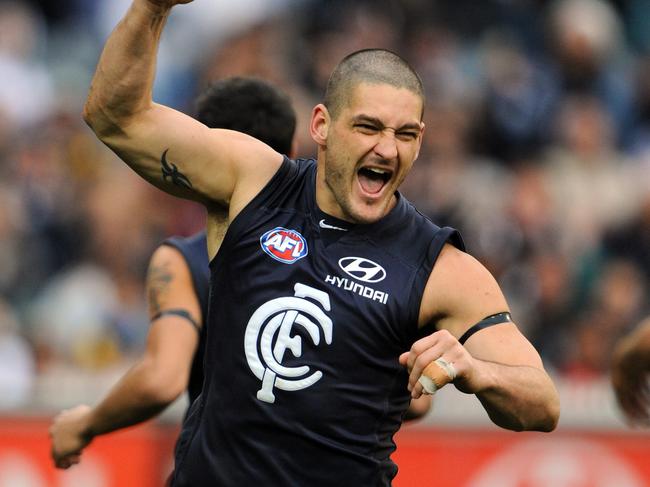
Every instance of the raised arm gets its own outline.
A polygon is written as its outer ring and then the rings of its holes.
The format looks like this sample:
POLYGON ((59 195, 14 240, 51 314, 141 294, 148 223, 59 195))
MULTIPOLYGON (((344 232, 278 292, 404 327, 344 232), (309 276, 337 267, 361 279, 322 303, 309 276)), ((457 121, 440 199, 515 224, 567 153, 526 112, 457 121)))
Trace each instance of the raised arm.
POLYGON ((94 76, 84 109, 84 118, 99 138, 142 177, 168 193, 209 204, 215 202, 229 206, 231 218, 261 189, 281 164, 282 156, 252 137, 236 132, 209 128, 182 113, 153 102, 152 95, 158 45, 165 24, 173 6, 190 0, 133 0, 128 12, 107 40, 94 76))
POLYGON ((200 326, 203 318, 187 264, 177 249, 161 245, 152 256, 147 279, 147 290, 150 318, 154 319, 148 334, 146 349, 142 358, 126 373, 101 402, 93 408, 83 405, 64 411, 56 417, 50 429, 53 459, 57 468, 67 468, 80 461, 81 453, 94 437, 151 419, 162 411, 187 389, 190 371, 199 336, 191 321, 200 326), (185 311, 191 320, 178 315, 159 315, 163 311, 172 309, 185 311))
POLYGON ((491 274, 475 258, 447 244, 438 259, 427 284, 421 308, 420 322, 422 326, 433 321, 437 324, 438 331, 414 343, 410 351, 402 354, 399 361, 410 369, 409 386, 414 397, 422 395, 422 386, 418 381, 425 367, 441 357, 455 369, 456 377, 452 382, 460 391, 476 395, 495 424, 511 430, 532 430, 549 431, 554 429, 559 418, 559 397, 554 385, 544 369, 538 353, 512 322, 508 321, 484 328, 470 336, 462 346, 458 340, 472 326, 487 317, 509 311, 505 298, 491 274))

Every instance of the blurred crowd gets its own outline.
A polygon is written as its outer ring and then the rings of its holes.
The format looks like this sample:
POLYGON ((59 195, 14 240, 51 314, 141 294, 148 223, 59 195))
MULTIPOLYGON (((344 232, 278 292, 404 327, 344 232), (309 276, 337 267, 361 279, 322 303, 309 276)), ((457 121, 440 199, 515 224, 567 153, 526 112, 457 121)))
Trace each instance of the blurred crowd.
MULTIPOLYGON (((256 75, 272 80, 291 95, 298 115, 299 155, 310 157, 315 149, 307 130, 311 107, 319 101, 331 69, 347 52, 366 47, 385 47, 400 53, 418 69, 427 88, 426 133, 420 156, 402 192, 437 224, 454 226, 462 232, 469 251, 492 270, 511 304, 515 321, 539 349, 548 368, 556 375, 585 382, 606 376, 613 343, 650 311, 650 1, 544 0, 241 0, 237 3, 197 0, 174 11, 160 49, 155 99, 192 115, 194 98, 211 79, 232 75, 256 75)), ((123 368, 141 348, 148 328, 143 285, 149 253, 169 234, 187 235, 202 227, 205 215, 199 206, 172 198, 147 185, 96 140, 80 119, 82 106, 103 41, 130 2, 119 0, 0 0, 0 410, 47 402, 69 382, 88 390, 102 374, 123 368)))

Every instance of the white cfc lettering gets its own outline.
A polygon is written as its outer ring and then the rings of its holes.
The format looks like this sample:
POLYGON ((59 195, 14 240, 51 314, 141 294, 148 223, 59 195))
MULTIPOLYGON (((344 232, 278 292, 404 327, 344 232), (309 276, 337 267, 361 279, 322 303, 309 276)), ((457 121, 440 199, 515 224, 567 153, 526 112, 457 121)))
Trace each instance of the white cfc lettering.
POLYGON ((299 335, 291 336, 292 328, 297 325, 302 327, 306 330, 314 345, 320 345, 320 328, 326 343, 331 345, 333 330, 333 321, 323 312, 331 310, 329 297, 327 293, 297 282, 294 287, 294 296, 277 298, 264 303, 253 313, 246 327, 244 345, 247 362, 252 372, 263 383, 257 394, 258 400, 270 403, 275 403, 274 387, 286 391, 295 391, 307 388, 316 383, 324 375, 318 370, 313 371, 306 365, 290 367, 282 365, 285 352, 289 349, 295 358, 302 356, 302 341, 299 335))

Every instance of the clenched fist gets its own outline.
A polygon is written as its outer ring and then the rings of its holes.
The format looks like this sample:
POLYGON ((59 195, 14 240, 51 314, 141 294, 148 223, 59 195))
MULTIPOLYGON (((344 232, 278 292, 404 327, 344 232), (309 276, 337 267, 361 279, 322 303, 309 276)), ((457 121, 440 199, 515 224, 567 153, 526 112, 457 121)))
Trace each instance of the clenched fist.
POLYGON ((82 451, 89 444, 92 439, 86 431, 86 425, 91 408, 85 405, 81 405, 72 409, 66 410, 60 413, 54 420, 49 430, 52 446, 51 455, 57 468, 67 469, 73 465, 79 463, 82 451))

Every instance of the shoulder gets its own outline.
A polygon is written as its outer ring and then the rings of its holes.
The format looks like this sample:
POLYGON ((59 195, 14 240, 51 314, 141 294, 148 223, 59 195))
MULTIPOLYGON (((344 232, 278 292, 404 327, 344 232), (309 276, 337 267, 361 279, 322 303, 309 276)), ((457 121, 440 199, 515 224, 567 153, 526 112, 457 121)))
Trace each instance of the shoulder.
POLYGON ((302 159, 292 160, 284 156, 283 162, 269 181, 248 201, 246 205, 234 213, 231 207, 229 215, 231 227, 240 225, 241 218, 240 213, 244 214, 243 220, 251 218, 251 213, 262 207, 277 207, 303 204, 315 190, 316 162, 312 159, 302 159))
MULTIPOLYGON (((437 280, 437 276, 448 276, 456 272, 463 271, 481 274, 488 271, 479 261, 468 253, 461 250, 450 244, 445 244, 441 250, 437 265, 432 274, 432 279, 437 280)), ((463 276, 457 276, 462 280, 463 276)))
POLYGON ((458 337, 471 325, 492 314, 509 310, 502 292, 497 282, 490 272, 476 259, 469 254, 445 242, 429 276, 421 306, 420 321, 422 325, 426 324, 434 320, 438 322, 438 328, 446 328, 458 337))
POLYGON ((458 300, 462 301, 464 305, 471 307, 475 303, 479 304, 496 299, 503 299, 501 291, 495 279, 485 266, 469 254, 447 243, 443 246, 437 261, 429 278, 429 283, 444 300, 441 299, 441 305, 447 302, 455 305, 458 300))
POLYGON ((245 134, 233 132, 232 142, 234 147, 241 145, 245 146, 248 150, 233 151, 231 146, 231 152, 244 155, 237 158, 235 184, 230 200, 224 202, 228 207, 231 220, 261 191, 273 180, 286 164, 286 157, 278 153, 263 143, 245 134))
POLYGON ((282 185, 303 184, 315 177, 317 168, 316 160, 312 159, 290 159, 285 156, 283 163, 278 170, 274 178, 270 182, 270 184, 282 185))
POLYGON ((188 263, 183 253, 177 246, 172 244, 170 239, 169 239, 157 247, 152 254, 149 261, 149 277, 151 277, 151 273, 155 271, 168 273, 182 271, 188 269, 188 263))

